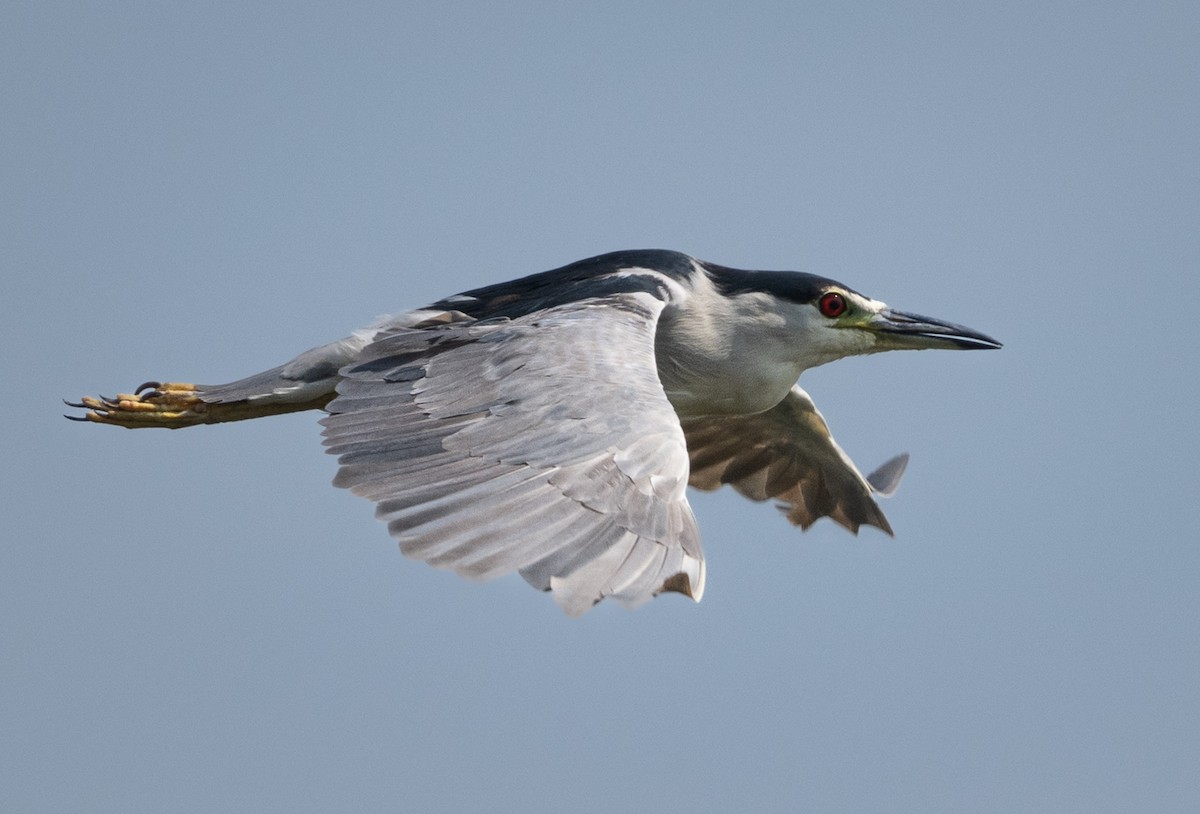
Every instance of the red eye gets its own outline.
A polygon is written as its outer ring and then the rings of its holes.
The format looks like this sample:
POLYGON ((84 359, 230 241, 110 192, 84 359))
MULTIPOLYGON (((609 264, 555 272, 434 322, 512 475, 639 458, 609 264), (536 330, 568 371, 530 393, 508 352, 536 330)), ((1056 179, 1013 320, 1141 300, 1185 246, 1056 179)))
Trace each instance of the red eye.
POLYGON ((840 316, 845 313, 848 307, 847 303, 843 295, 836 292, 830 291, 822 295, 817 303, 821 314, 829 318, 835 318, 840 316))

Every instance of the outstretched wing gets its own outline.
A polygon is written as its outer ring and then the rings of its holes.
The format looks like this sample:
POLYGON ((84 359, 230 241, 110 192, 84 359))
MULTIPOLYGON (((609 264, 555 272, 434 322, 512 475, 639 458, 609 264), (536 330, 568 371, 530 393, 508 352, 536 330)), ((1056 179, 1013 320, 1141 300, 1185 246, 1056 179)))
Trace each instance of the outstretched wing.
POLYGON ((884 464, 868 481, 834 441, 825 422, 806 392, 796 385, 778 405, 762 413, 743 416, 704 416, 681 419, 691 461, 690 485, 703 490, 714 490, 727 483, 752 500, 778 499, 791 522, 806 529, 822 516, 828 516, 856 534, 861 525, 874 525, 890 535, 892 530, 871 492, 890 493, 901 475, 908 456, 899 456, 884 464), (885 488, 872 488, 873 481, 885 488))
POLYGON ((340 458, 335 483, 371 500, 406 555, 481 580, 516 570, 535 587, 550 591, 568 614, 580 614, 608 595, 634 606, 665 590, 700 598, 705 572, 697 527, 685 495, 689 465, 683 432, 659 382, 654 361, 654 332, 665 301, 644 289, 566 303, 522 317, 384 331, 366 348, 357 363, 345 368, 323 424, 327 450, 340 458))

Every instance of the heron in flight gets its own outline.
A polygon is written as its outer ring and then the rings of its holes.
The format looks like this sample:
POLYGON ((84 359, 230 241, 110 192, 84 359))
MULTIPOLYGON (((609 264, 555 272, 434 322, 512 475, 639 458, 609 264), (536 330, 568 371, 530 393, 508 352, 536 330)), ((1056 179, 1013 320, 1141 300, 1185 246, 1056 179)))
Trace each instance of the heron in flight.
POLYGON ((710 491, 728 483, 751 500, 775 500, 791 522, 804 528, 826 515, 855 534, 863 524, 893 533, 872 494, 892 492, 908 459, 899 455, 865 478, 834 441, 825 422, 797 380, 805 370, 843 357, 902 349, 993 349, 1002 345, 984 334, 944 321, 897 311, 831 279, 794 271, 740 271, 662 249, 613 252, 527 277, 458 294, 387 319, 263 372, 223 385, 147 382, 131 394, 85 398, 69 405, 88 411, 75 419, 133 428, 180 428, 313 409, 324 410, 324 445, 340 462, 334 483, 370 500, 406 555, 481 580, 515 571, 575 616, 607 597, 634 607, 665 591, 701 599, 706 570, 697 525, 686 496, 687 485, 710 491))

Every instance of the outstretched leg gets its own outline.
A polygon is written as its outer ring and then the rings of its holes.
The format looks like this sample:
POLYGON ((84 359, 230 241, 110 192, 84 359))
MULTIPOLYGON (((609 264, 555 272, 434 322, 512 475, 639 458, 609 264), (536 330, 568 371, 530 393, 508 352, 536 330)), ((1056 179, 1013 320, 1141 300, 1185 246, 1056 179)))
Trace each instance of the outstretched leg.
POLYGON ((110 397, 85 397, 77 402, 66 402, 69 406, 86 410, 82 416, 66 416, 70 419, 133 428, 160 427, 170 429, 256 418, 299 411, 324 408, 334 396, 340 368, 354 360, 367 342, 367 334, 362 333, 308 351, 285 364, 231 383, 218 385, 147 382, 133 392, 110 397))
POLYGON ((133 392, 112 397, 84 397, 78 402, 66 402, 69 406, 88 410, 83 416, 65 416, 70 419, 134 428, 158 427, 172 429, 204 424, 242 420, 313 409, 323 409, 334 396, 332 388, 306 400, 281 399, 274 394, 236 400, 221 400, 213 398, 213 392, 221 389, 186 383, 146 382, 133 392))
POLYGON ((70 419, 133 428, 157 427, 174 429, 198 425, 242 420, 306 410, 323 409, 335 397, 340 369, 355 362, 363 350, 381 331, 429 328, 471 319, 460 312, 423 309, 383 318, 372 325, 334 342, 308 350, 285 364, 228 384, 206 385, 172 382, 146 382, 133 392, 110 397, 84 397, 77 402, 64 402, 69 406, 88 411, 80 416, 65 416, 70 419))

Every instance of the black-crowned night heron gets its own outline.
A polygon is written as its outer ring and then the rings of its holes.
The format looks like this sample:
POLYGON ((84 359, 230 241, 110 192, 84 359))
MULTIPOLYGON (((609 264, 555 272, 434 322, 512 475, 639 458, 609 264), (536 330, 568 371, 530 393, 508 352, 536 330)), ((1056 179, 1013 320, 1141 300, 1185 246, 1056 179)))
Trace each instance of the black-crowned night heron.
POLYGON ((406 555, 481 580, 516 570, 571 614, 580 614, 607 596, 633 607, 666 590, 701 598, 706 574, 697 526, 684 491, 689 484, 708 491, 727 483, 753 500, 776 499, 790 521, 805 528, 826 515, 855 533, 864 523, 892 533, 872 493, 890 493, 908 458, 899 456, 865 478, 837 445, 808 395, 795 384, 803 370, 847 356, 903 349, 990 349, 1001 343, 959 325, 896 311, 830 279, 803 273, 730 269, 663 249, 611 253, 517 280, 469 291, 377 323, 264 372, 225 385, 146 383, 133 394, 82 399, 83 420, 129 427, 182 427, 322 408, 325 446, 340 459, 335 483, 371 500, 406 555))

